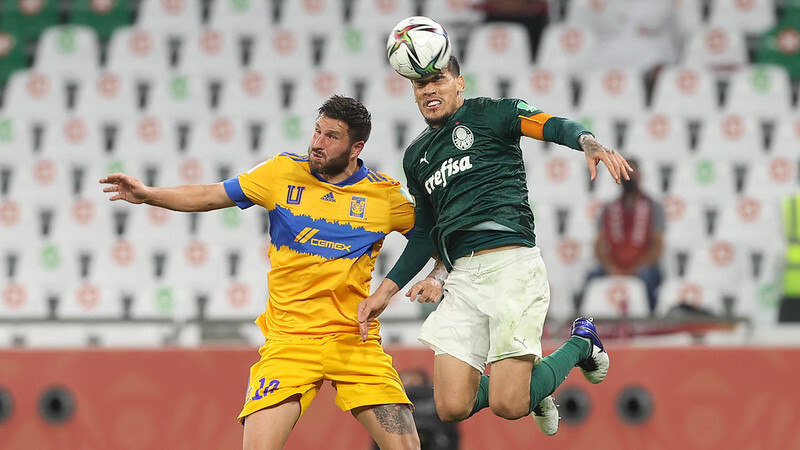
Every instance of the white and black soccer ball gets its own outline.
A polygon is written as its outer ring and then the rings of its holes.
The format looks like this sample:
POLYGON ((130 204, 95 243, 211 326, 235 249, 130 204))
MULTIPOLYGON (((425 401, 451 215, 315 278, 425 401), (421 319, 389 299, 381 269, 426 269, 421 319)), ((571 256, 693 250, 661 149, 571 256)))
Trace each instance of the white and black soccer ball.
POLYGON ((420 16, 413 16, 402 20, 394 27, 387 41, 387 56, 392 67, 402 76, 411 79, 417 79, 438 73, 446 67, 451 55, 452 47, 445 29, 438 23, 428 17, 420 16))

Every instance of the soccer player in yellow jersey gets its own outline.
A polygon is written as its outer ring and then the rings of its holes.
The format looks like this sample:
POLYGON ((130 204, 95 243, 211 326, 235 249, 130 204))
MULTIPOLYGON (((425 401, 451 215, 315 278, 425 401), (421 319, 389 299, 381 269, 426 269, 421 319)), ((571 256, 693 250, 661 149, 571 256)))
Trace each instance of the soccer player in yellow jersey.
POLYGON ((358 100, 334 95, 321 106, 307 155, 283 153, 234 178, 213 185, 186 185, 169 188, 149 187, 130 175, 114 173, 99 181, 109 184, 103 191, 114 193, 110 200, 123 200, 136 204, 144 203, 179 211, 205 211, 234 206, 246 208, 256 204, 269 210, 271 244, 268 252, 272 267, 268 274, 269 296, 265 312, 256 320, 265 336, 265 345, 259 350, 260 359, 251 369, 245 404, 239 418, 244 425, 244 449, 279 449, 285 444, 290 432, 326 379, 336 388, 336 404, 359 420, 382 449, 418 449, 420 445, 411 412, 411 406, 389 356, 381 349, 378 322, 371 323, 368 340, 361 342, 356 306, 368 296, 372 269, 385 236, 392 231, 409 233, 414 223, 414 207, 398 181, 368 169, 358 158, 371 132, 371 115, 358 100))

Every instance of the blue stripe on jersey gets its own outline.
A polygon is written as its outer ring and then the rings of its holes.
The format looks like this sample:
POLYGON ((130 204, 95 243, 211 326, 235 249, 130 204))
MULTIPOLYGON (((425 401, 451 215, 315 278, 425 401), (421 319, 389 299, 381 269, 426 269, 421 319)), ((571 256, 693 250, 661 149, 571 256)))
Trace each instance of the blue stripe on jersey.
POLYGON ((298 161, 308 161, 308 156, 306 155, 302 155, 286 152, 284 152, 279 155, 288 157, 293 160, 298 161))
POLYGON ((373 244, 385 237, 385 233, 367 231, 361 227, 353 227, 350 223, 330 222, 323 219, 314 219, 306 215, 294 215, 289 209, 276 205, 275 209, 269 211, 271 242, 280 250, 284 245, 299 253, 315 255, 328 259, 344 258, 348 259, 360 257, 372 249, 373 244))
POLYGON ((234 201, 239 208, 244 209, 248 208, 254 205, 254 204, 244 193, 239 182, 238 177, 234 177, 224 181, 223 184, 226 192, 230 199, 234 201))
POLYGON ((372 175, 376 180, 377 181, 387 181, 389 180, 377 172, 370 170, 370 172, 372 175))

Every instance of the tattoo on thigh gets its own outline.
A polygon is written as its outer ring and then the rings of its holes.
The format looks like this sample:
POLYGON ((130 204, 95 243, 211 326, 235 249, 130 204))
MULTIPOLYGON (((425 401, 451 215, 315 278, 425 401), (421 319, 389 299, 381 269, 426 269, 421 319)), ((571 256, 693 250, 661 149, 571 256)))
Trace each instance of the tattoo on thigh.
POLYGON ((381 425, 387 433, 398 434, 412 434, 416 431, 411 411, 410 406, 405 404, 385 404, 373 406, 372 410, 381 425))

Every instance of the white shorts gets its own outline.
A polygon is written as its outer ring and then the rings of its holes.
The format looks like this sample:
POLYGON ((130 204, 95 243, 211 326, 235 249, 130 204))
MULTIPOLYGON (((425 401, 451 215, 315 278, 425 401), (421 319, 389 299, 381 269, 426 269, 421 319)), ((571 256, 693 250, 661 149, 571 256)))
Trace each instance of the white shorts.
POLYGON ((448 354, 471 365, 482 373, 488 364, 503 359, 528 355, 536 355, 535 363, 539 362, 542 354, 541 337, 550 299, 550 291, 545 267, 538 248, 521 247, 457 259, 444 285, 444 296, 436 310, 431 313, 420 329, 418 339, 437 354, 448 354))

